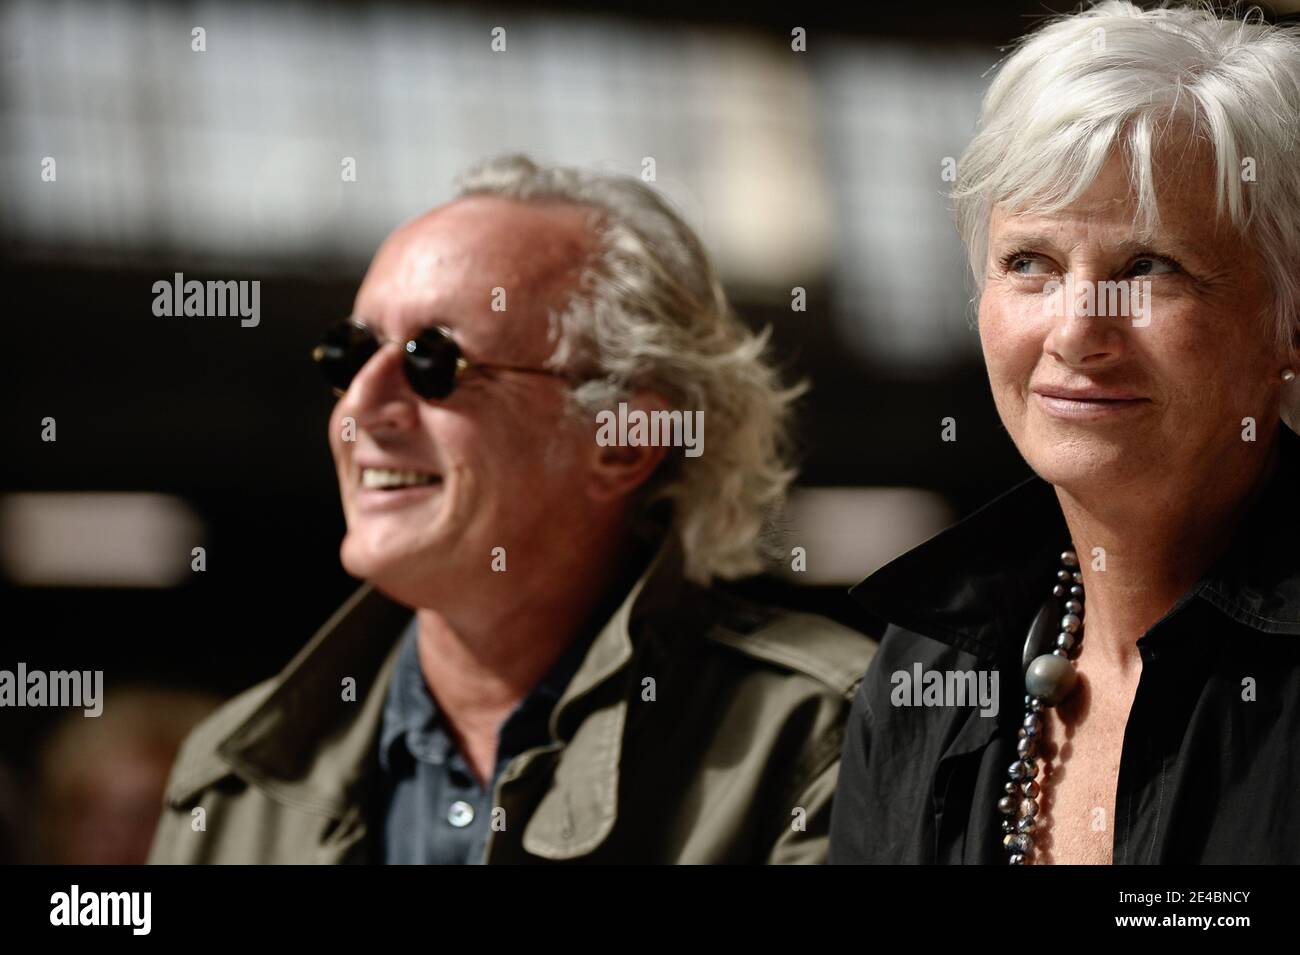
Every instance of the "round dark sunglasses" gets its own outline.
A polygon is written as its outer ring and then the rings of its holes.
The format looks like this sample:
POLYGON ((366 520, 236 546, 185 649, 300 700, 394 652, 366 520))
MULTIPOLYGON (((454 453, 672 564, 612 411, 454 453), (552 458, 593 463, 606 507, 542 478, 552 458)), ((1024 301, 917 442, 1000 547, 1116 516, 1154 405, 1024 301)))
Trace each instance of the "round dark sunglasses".
POLYGON ((384 344, 396 344, 402 349, 404 372, 409 385, 416 394, 427 399, 443 399, 452 393, 462 376, 471 370, 506 371, 567 379, 566 374, 548 369, 468 361, 445 326, 435 326, 404 342, 382 337, 362 322, 350 318, 338 321, 328 328, 321 342, 313 349, 312 356, 336 394, 341 395, 350 385, 354 377, 369 360, 384 344))

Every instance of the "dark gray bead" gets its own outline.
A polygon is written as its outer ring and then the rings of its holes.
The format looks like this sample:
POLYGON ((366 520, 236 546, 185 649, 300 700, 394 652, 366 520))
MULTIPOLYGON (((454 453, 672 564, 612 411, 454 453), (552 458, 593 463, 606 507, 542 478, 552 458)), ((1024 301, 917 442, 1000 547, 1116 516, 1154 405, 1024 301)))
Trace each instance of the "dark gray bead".
POLYGON ((1013 797, 1009 795, 1001 798, 998 803, 998 810, 1005 815, 1009 815, 1015 812, 1017 807, 1017 803, 1013 797))
POLYGON ((1069 592, 1074 598, 1082 599, 1084 595, 1084 590, 1082 586, 1076 584, 1076 585, 1070 587, 1069 592))
POLYGON ((1021 817, 1033 818, 1037 815, 1039 808, 1035 800, 1026 798, 1019 803, 1019 813, 1021 817))
POLYGON ((1034 739, 1026 737, 1019 740, 1017 744, 1017 752, 1023 758, 1031 758, 1037 755, 1037 745, 1034 739))
POLYGON ((1031 713, 1024 718, 1022 727, 1027 737, 1032 737, 1037 735, 1041 729, 1040 716, 1031 713))
POLYGON ((1060 582, 1068 584, 1072 579, 1071 571, 1065 570, 1061 570, 1057 572, 1057 578, 1060 582))
POLYGON ((1061 555, 1061 562, 1067 567, 1073 569, 1078 568, 1079 564, 1076 552, 1072 550, 1066 550, 1061 555))
POLYGON ((1075 584, 1083 584, 1083 578, 1081 572, 1076 571, 1071 574, 1071 578, 1075 584))
POLYGON ((1064 609, 1069 613, 1078 615, 1082 615, 1083 611, 1083 604, 1076 599, 1070 599, 1064 603, 1064 609))
POLYGON ((1029 765, 1020 759, 1011 764, 1008 770, 1008 774, 1012 780, 1018 781, 1029 778, 1027 771, 1029 765))
POLYGON ((1077 633, 1082 625, 1082 620, 1078 615, 1071 613, 1067 613, 1062 617, 1060 625, 1061 630, 1072 634, 1077 633))
POLYGON ((1009 858, 1009 864, 1014 865, 1024 865, 1025 856, 1020 853, 1012 853, 1009 858))
POLYGON ((1063 632, 1058 635, 1056 643, 1058 647, 1069 651, 1075 644, 1075 638, 1071 633, 1063 632))
POLYGON ((1015 829, 1020 832, 1032 833, 1036 826, 1036 820, 1032 817, 1025 816, 1018 819, 1015 824, 1015 829))
POLYGON ((1025 670, 1035 657, 1049 651, 1057 628, 1057 608, 1053 601, 1047 599, 1040 607, 1029 627, 1022 650, 1021 671, 1025 670))
POLYGON ((1067 592, 1066 588, 1063 584, 1059 583, 1053 587, 1053 595, 1058 598, 1065 596, 1067 592))
MULTIPOLYGON (((1026 674, 1026 686, 1031 695, 1041 698, 1046 704, 1054 706, 1066 698, 1073 689, 1077 680, 1077 672, 1069 660, 1064 657, 1065 651, 1059 651, 1055 654, 1040 656, 1031 663, 1026 674)), ((1026 717, 1027 730, 1030 717, 1026 717)))
POLYGON ((1020 787, 1024 795, 1029 798, 1035 798, 1039 795, 1040 789, 1039 784, 1032 780, 1021 782, 1020 787))
POLYGON ((1025 833, 1016 833, 1004 837, 1004 846, 1011 851, 1024 854, 1029 852, 1033 846, 1033 841, 1031 836, 1025 833))

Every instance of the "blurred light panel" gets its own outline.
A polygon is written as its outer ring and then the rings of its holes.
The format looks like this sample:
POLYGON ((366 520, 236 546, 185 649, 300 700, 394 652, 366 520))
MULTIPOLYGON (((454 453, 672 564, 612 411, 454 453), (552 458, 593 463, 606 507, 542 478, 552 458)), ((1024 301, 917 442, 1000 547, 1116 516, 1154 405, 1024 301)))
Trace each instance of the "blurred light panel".
POLYGON ((9 183, 31 183, 3 194, 3 228, 15 239, 77 249, 168 250, 274 267, 325 259, 363 265, 392 226, 451 196, 453 177, 475 162, 506 151, 641 176, 648 156, 654 160, 655 182, 713 248, 729 280, 753 284, 799 284, 824 271, 831 233, 830 198, 817 158, 814 92, 802 65, 780 46, 749 34, 530 12, 486 14, 451 7, 242 4, 230 8, 137 3, 105 5, 28 1, 2 7, 5 177, 9 183), (57 160, 57 182, 40 182, 40 163, 46 155, 57 160), (504 53, 490 49, 494 25, 506 28, 504 53), (206 52, 190 50, 193 28, 205 29, 206 52), (357 182, 342 181, 343 158, 356 161, 357 182))
POLYGON ((795 571, 789 558, 782 563, 782 576, 798 584, 849 587, 951 524, 954 515, 944 497, 923 489, 900 487, 825 487, 796 489, 791 496, 782 528, 787 552, 796 546, 805 548, 806 570, 795 571))
POLYGON ((184 501, 173 496, 149 493, 58 493, 14 493, 0 498, 0 565, 11 582, 26 586, 155 588, 177 586, 191 575, 192 548, 203 545, 203 524, 184 501))
POLYGON ((988 53, 956 48, 927 49, 874 43, 837 44, 811 61, 818 77, 838 219, 834 247, 834 313, 842 338, 864 356, 881 356, 910 369, 936 368, 978 352, 978 342, 969 319, 969 266, 951 218, 945 194, 953 185, 941 178, 945 156, 956 162, 973 133, 985 82, 980 77, 992 66, 988 53))
POLYGON ((656 185, 702 235, 728 283, 752 300, 788 301, 794 286, 828 288, 839 335, 854 352, 909 368, 940 368, 975 351, 967 310, 966 265, 942 199, 941 158, 958 156, 972 129, 990 56, 958 47, 938 48, 817 36, 809 53, 791 52, 787 35, 599 16, 381 3, 355 5, 94 3, 18 0, 0 5, 0 165, 8 188, 0 193, 0 234, 21 254, 105 261, 184 257, 218 267, 259 271, 361 268, 393 225, 451 197, 453 176, 488 156, 523 150, 536 158, 639 176, 653 158, 656 185), (44 156, 56 160, 57 181, 40 180, 44 156), (355 159, 357 182, 341 179, 344 157, 355 159), (192 30, 205 30, 206 52, 192 51, 192 30), (495 27, 505 28, 505 52, 490 48, 495 27))

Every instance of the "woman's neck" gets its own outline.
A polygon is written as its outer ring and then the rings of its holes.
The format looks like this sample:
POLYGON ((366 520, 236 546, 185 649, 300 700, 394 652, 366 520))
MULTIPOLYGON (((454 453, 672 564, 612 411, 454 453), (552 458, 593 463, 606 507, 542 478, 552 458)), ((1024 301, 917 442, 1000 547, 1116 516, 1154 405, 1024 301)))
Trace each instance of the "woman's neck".
POLYGON ((1057 486, 1057 496, 1084 574, 1086 643, 1095 658, 1124 671, 1139 664, 1136 642, 1190 589, 1225 551, 1237 529, 1276 469, 1277 448, 1275 443, 1202 475, 1173 475, 1163 484, 1147 483, 1082 490, 1057 486))

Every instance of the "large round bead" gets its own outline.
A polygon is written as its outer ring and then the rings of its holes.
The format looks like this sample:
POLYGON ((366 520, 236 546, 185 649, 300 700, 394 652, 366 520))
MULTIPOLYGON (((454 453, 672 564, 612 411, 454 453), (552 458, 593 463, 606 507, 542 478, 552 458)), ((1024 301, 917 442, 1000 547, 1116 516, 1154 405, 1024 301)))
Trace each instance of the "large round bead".
POLYGON ((1030 694, 1040 698, 1049 705, 1056 705, 1066 698, 1073 689, 1077 680, 1077 673, 1068 659, 1050 654, 1044 654, 1032 661, 1026 673, 1026 688, 1030 694))

